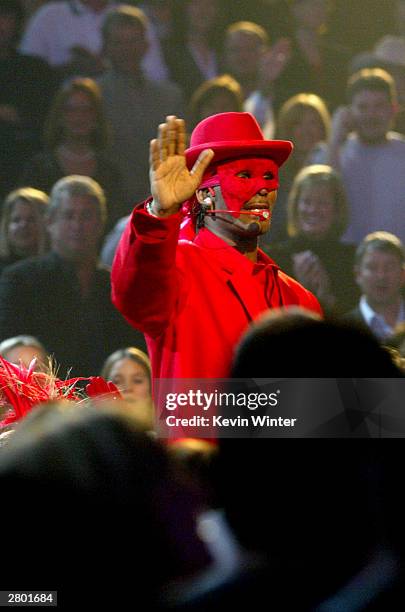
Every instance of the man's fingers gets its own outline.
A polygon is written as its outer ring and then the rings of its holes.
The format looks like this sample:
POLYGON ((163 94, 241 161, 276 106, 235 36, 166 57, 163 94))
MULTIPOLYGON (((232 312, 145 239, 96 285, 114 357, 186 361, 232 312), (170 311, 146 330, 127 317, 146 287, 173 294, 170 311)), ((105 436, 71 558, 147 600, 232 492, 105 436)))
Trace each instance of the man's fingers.
POLYGON ((177 145, 176 150, 175 152, 179 155, 183 155, 186 148, 186 132, 185 121, 182 119, 176 119, 177 133, 177 145))
POLYGON ((154 139, 150 141, 149 155, 149 162, 150 168, 155 171, 157 170, 160 164, 160 159, 159 144, 157 139, 154 139))
POLYGON ((160 159, 161 161, 165 161, 168 156, 168 127, 167 123, 163 123, 159 125, 159 135, 158 139, 159 143, 160 159))
POLYGON ((211 149, 206 149, 202 151, 194 164, 190 174, 195 175, 198 180, 200 181, 205 171, 214 157, 214 151, 211 149))
POLYGON ((167 131, 168 153, 168 157, 176 154, 177 145, 178 129, 176 120, 176 116, 168 116, 167 119, 167 131))

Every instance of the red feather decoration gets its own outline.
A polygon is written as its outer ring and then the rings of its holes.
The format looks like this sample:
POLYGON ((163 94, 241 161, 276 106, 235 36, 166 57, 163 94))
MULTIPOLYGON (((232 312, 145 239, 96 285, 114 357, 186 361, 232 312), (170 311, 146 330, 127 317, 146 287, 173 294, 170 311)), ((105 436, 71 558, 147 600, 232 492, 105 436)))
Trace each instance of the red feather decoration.
POLYGON ((79 377, 63 380, 58 379, 50 367, 48 373, 35 371, 36 359, 31 362, 27 369, 22 364, 18 365, 13 364, 0 356, 0 406, 9 408, 7 415, 0 423, 0 429, 18 421, 26 416, 34 406, 45 402, 61 400, 80 401, 85 398, 83 391, 76 388, 77 382, 86 380, 90 381, 86 388, 87 396, 93 398, 101 396, 109 400, 123 399, 117 387, 111 382, 107 382, 101 377, 79 377))

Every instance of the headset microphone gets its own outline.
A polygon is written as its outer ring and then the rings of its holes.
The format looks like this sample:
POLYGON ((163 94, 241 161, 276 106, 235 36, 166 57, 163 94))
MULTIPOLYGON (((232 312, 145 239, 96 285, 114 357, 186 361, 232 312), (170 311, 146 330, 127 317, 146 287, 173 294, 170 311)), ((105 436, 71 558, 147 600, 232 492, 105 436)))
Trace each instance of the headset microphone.
MULTIPOLYGON (((206 210, 204 214, 210 214, 215 215, 216 213, 235 214, 237 215, 244 214, 252 216, 253 215, 259 217, 260 221, 264 221, 270 218, 270 210, 239 210, 241 211, 222 209, 216 209, 214 210, 206 210)), ((212 205, 212 201, 208 198, 204 199, 204 203, 209 202, 209 205, 212 205)))
POLYGON ((261 222, 269 219, 271 215, 270 211, 265 209, 263 210, 239 210, 219 209, 215 209, 215 202, 213 197, 206 196, 203 200, 203 205, 200 210, 199 215, 199 219, 198 226, 201 227, 203 226, 203 219, 205 215, 210 214, 215 218, 216 213, 225 214, 238 215, 243 214, 257 216, 261 222))

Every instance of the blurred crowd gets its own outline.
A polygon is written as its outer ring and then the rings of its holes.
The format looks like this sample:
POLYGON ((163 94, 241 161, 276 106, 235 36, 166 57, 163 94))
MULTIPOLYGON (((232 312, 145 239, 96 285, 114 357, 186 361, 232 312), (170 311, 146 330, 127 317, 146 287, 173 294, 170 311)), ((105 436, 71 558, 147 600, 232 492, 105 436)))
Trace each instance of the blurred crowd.
POLYGON ((405 317, 402 299, 405 216, 402 211, 405 153, 403 104, 405 99, 405 5, 404 1, 367 2, 367 11, 362 11, 363 2, 312 0, 258 0, 249 3, 214 0, 156 0, 120 5, 101 0, 22 3, 18 0, 0 0, 0 122, 1 268, 21 262, 0 280, 0 338, 26 333, 36 335, 63 367, 86 368, 82 374, 93 373, 112 350, 132 345, 144 350, 143 340, 122 324, 116 333, 113 313, 96 329, 87 319, 95 319, 93 309, 105 311, 91 271, 99 262, 109 267, 132 206, 149 196, 148 143, 167 114, 185 117, 189 134, 199 121, 215 113, 246 110, 256 117, 266 138, 293 140, 295 151, 283 169, 271 230, 262 240, 262 248, 287 272, 317 296, 327 316, 348 316, 373 329, 383 341, 396 334, 405 317), (67 209, 75 208, 77 199, 103 199, 101 226, 91 221, 74 230, 50 231, 49 212, 56 209, 59 181, 68 180, 65 197, 67 209), (105 350, 94 348, 94 361, 81 362, 69 350, 61 329, 70 330, 69 317, 73 317, 85 353, 102 333, 105 350), (32 271, 22 262, 33 255, 52 263, 53 283, 47 282, 31 302, 32 271), (98 195, 76 195, 73 177, 85 176, 98 184, 98 195), (373 256, 356 256, 356 248, 373 232, 385 232, 372 241, 373 256), (80 279, 67 276, 67 262, 82 258, 80 279), (45 304, 49 298, 63 307, 51 320, 45 304), (20 273, 31 278, 22 293, 20 273), (72 235, 77 247, 62 245, 72 235), (78 294, 73 300, 72 281, 78 294))
POLYGON ((203 119, 215 113, 248 111, 255 116, 266 137, 293 141, 295 151, 280 172, 280 188, 270 230, 259 246, 285 271, 317 296, 325 314, 324 322, 302 313, 282 314, 255 327, 242 343, 231 374, 236 377, 403 376, 405 359, 405 0, 149 0, 117 3, 106 0, 0 0, 0 356, 27 369, 35 357, 38 371, 49 371, 49 358, 57 364, 59 377, 100 375, 116 384, 122 394, 120 408, 48 404, 1 433, 0 480, 12 533, 4 535, 7 588, 22 588, 17 569, 24 541, 27 588, 57 587, 59 567, 75 591, 86 585, 86 599, 121 606, 99 585, 126 584, 117 598, 130 595, 143 604, 137 609, 214 610, 238 603, 257 611, 265 597, 275 610, 316 610, 327 612, 404 609, 403 568, 405 538, 395 490, 400 467, 395 447, 319 445, 303 452, 299 462, 281 442, 244 447, 235 440, 215 446, 200 440, 181 440, 166 448, 155 439, 150 365, 144 338, 111 305, 110 271, 115 250, 134 205, 149 196, 148 144, 160 123, 169 115, 185 117, 188 133, 203 119), (264 346, 278 357, 277 373, 257 355, 264 346), (45 548, 47 561, 40 568, 36 562, 37 547, 45 548), (305 348, 318 357, 308 365, 305 348), (67 503, 75 516, 63 518, 67 503), (89 566, 96 568, 96 579, 88 575, 89 566), (76 558, 74 567, 67 563, 68 554, 76 558), (344 369, 338 354, 344 352, 344 369))

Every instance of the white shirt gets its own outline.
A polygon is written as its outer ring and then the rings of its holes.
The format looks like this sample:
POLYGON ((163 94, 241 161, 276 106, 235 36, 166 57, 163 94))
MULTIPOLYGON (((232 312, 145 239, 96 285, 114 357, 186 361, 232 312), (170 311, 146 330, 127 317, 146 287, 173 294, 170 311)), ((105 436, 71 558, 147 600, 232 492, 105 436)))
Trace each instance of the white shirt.
POLYGON ((148 49, 143 58, 141 65, 144 73, 149 79, 159 81, 167 81, 169 78, 169 72, 164 57, 159 40, 153 25, 149 22, 147 33, 148 49))
POLYGON ((95 12, 77 0, 53 1, 40 7, 33 15, 29 21, 20 44, 20 49, 22 53, 41 57, 54 67, 68 63, 71 59, 70 51, 73 46, 80 46, 95 54, 99 54, 102 46, 101 27, 105 14, 111 6, 110 2, 101 12, 95 12))
POLYGON ((391 326, 388 324, 383 316, 375 312, 368 303, 365 295, 363 295, 360 300, 359 307, 362 315, 367 325, 379 340, 383 340, 393 334, 395 326, 404 321, 405 321, 405 306, 403 300, 401 302, 397 320, 395 325, 391 326))

